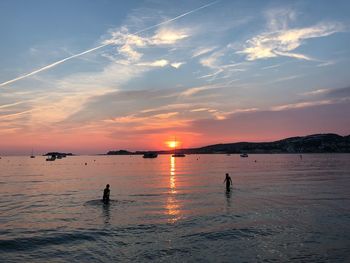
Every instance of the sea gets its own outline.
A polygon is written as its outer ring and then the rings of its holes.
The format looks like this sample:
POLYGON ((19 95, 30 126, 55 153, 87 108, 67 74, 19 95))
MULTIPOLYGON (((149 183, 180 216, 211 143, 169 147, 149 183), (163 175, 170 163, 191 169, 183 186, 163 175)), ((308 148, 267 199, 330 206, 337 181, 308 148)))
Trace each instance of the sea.
POLYGON ((168 155, 160 155, 154 159, 145 159, 140 156, 73 156, 49 162, 42 155, 32 159, 28 156, 12 157, 1 156, 0 162, 0 262, 225 262, 350 262, 350 154, 258 154, 243 158, 238 155, 191 155, 175 158, 168 155), (101 202, 103 188, 110 183, 111 200, 108 205, 101 202), (229 173, 233 182, 232 189, 227 193, 224 182, 225 173, 229 173))

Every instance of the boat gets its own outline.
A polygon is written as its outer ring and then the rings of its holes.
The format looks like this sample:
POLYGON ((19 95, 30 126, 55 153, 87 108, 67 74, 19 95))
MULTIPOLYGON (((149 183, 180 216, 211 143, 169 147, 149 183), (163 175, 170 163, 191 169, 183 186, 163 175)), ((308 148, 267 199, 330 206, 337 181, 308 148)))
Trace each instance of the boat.
POLYGON ((185 157, 186 155, 182 153, 175 153, 171 156, 174 157, 185 157))
POLYGON ((187 156, 183 153, 176 153, 176 138, 173 140, 175 141, 174 154, 173 153, 172 157, 183 157, 187 156))
POLYGON ((158 154, 154 152, 146 152, 148 153, 144 153, 143 158, 157 158, 158 154))
POLYGON ((247 153, 244 153, 240 154, 240 157, 244 158, 249 156, 248 155, 247 153))
POLYGON ((54 155, 51 156, 46 158, 46 161, 55 161, 56 160, 56 156, 54 155))
POLYGON ((33 152, 33 148, 30 156, 30 158, 35 158, 35 156, 33 152))

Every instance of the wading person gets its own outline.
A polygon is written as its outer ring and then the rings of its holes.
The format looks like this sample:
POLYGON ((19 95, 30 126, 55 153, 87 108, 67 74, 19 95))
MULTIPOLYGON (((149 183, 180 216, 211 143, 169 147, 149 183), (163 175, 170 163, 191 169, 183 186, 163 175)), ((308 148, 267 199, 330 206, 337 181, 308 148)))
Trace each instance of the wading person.
POLYGON ((232 186, 232 182, 231 178, 227 172, 226 174, 226 178, 225 176, 224 184, 226 181, 226 189, 229 193, 230 189, 231 184, 232 186))
POLYGON ((109 190, 110 185, 108 184, 107 183, 106 187, 103 192, 103 201, 105 204, 109 203, 110 199, 110 188, 109 190))

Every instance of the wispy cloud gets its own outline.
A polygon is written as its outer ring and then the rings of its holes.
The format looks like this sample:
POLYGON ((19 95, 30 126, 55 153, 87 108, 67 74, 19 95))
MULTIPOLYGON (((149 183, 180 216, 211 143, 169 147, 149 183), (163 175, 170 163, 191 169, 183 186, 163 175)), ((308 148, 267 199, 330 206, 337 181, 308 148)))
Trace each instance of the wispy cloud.
POLYGON ((217 69, 221 63, 220 62, 220 58, 226 54, 222 51, 224 50, 219 50, 221 51, 217 51, 206 57, 201 58, 200 60, 200 64, 205 67, 207 67, 213 69, 217 69))
POLYGON ((301 74, 297 75, 293 75, 279 78, 269 81, 268 83, 274 83, 287 81, 295 79, 302 77, 304 76, 301 74))
POLYGON ((320 95, 328 93, 331 90, 329 89, 319 89, 311 91, 303 93, 302 94, 302 95, 309 96, 320 95))
POLYGON ((144 62, 138 63, 135 65, 141 66, 158 67, 164 67, 168 65, 170 63, 167 60, 163 59, 159 60, 158 60, 150 62, 144 62))
POLYGON ((313 38, 325 37, 343 30, 343 24, 333 22, 325 23, 320 23, 313 26, 300 28, 289 28, 288 21, 295 19, 296 13, 290 10, 278 10, 278 12, 270 12, 268 16, 268 28, 267 32, 262 33, 246 41, 246 43, 243 49, 236 53, 246 54, 246 59, 250 61, 261 59, 271 58, 281 56, 291 57, 293 58, 305 60, 316 60, 308 55, 292 52, 302 45, 305 40, 313 38))
POLYGON ((174 62, 170 64, 172 67, 177 69, 181 67, 181 66, 185 64, 185 62, 174 62))
POLYGON ((6 104, 0 105, 0 109, 11 107, 19 105, 25 103, 22 101, 17 102, 8 104, 6 104))
POLYGON ((94 51, 102 48, 108 45, 109 44, 104 44, 99 46, 85 51, 68 57, 53 63, 41 68, 24 75, 21 76, 8 81, 6 81, 2 83, 0 83, 0 87, 2 87, 15 82, 22 79, 29 77, 36 74, 54 67, 59 65, 67 61, 80 56, 90 53, 94 51))
POLYGON ((170 113, 165 113, 154 115, 154 117, 162 119, 167 119, 175 116, 179 114, 179 112, 168 112, 170 113))
POLYGON ((218 70, 212 73, 200 76, 197 78, 199 79, 212 78, 223 72, 223 70, 221 69, 218 70))
POLYGON ((197 109, 192 109, 191 112, 199 112, 208 111, 211 109, 209 108, 195 108, 197 109))
POLYGON ((33 111, 31 110, 25 110, 27 111, 18 112, 4 115, 0 115, 0 119, 10 119, 17 118, 19 116, 27 114, 33 111))
POLYGON ((292 109, 297 109, 309 107, 315 106, 324 105, 334 104, 336 102, 333 100, 323 100, 319 101, 314 101, 295 103, 289 104, 277 106, 271 107, 271 111, 280 111, 292 109))
POLYGON ((151 44, 156 45, 167 45, 176 43, 178 41, 188 37, 189 36, 186 30, 185 29, 179 30, 177 30, 169 28, 160 28, 152 38, 150 42, 151 44))
POLYGON ((221 88, 221 86, 209 85, 207 86, 203 86, 190 88, 182 92, 181 92, 180 96, 187 97, 193 96, 194 95, 200 92, 208 90, 216 89, 221 88))
POLYGON ((327 62, 323 62, 317 65, 317 67, 323 67, 330 66, 336 64, 336 61, 325 61, 327 62))
MULTIPOLYGON (((2 87, 20 80, 34 75, 57 66, 67 61, 84 55, 95 51, 103 48, 110 45, 115 44, 114 38, 109 40, 110 41, 106 41, 101 45, 73 55, 60 60, 26 74, 10 80, 0 83, 0 87, 2 87)), ((217 1, 212 2, 182 14, 175 17, 145 28, 139 30, 133 34, 134 36, 146 31, 156 28, 174 21, 191 14, 203 9, 211 6, 217 3, 217 1)), ((168 31, 162 31, 155 35, 159 37, 153 41, 159 41, 164 43, 168 43, 176 40, 180 38, 181 39, 188 36, 184 34, 178 35, 168 31)), ((132 50, 130 45, 124 46, 124 53, 128 54, 137 58, 139 54, 133 50, 132 50)), ((136 38, 136 42, 137 44, 140 39, 136 38)))
POLYGON ((193 58, 201 56, 211 52, 217 48, 215 47, 200 47, 202 48, 198 48, 193 52, 192 57, 193 58))

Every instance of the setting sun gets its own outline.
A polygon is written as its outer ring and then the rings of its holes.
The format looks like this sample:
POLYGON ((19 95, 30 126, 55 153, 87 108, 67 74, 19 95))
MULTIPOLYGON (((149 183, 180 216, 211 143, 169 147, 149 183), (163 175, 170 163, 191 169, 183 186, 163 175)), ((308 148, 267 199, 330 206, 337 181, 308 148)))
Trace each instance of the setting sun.
POLYGON ((176 148, 178 146, 178 142, 176 141, 168 141, 165 143, 169 146, 168 147, 172 148, 176 148))

